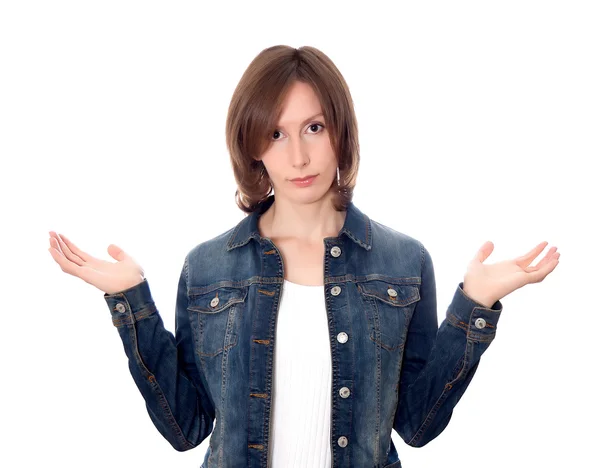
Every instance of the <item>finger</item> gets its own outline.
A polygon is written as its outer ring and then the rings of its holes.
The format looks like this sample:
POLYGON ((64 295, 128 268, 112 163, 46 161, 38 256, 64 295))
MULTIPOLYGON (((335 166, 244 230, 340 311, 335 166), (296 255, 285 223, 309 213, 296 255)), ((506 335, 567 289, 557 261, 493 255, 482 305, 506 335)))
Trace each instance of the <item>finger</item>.
POLYGON ((536 247, 526 254, 522 256, 517 258, 516 261, 517 265, 523 267, 527 267, 543 250, 547 246, 548 242, 544 241, 536 246, 536 247))
POLYGON ((475 258, 478 262, 483 263, 490 255, 494 249, 494 244, 490 241, 486 241, 480 248, 475 257, 475 258))
POLYGON ((557 251, 556 247, 551 248, 546 254, 535 266, 531 266, 524 268, 527 271, 535 271, 546 264, 547 263, 556 259, 560 257, 560 253, 555 252, 557 251))
POLYGON ((50 244, 53 250, 54 249, 55 250, 57 255, 59 255, 64 258, 66 258, 64 255, 63 251, 62 251, 60 246, 56 238, 52 237, 51 239, 50 237, 50 244))
POLYGON ((527 272, 528 283, 535 283, 540 282, 551 272, 555 269, 559 262, 559 258, 553 258, 552 260, 547 262, 542 266, 535 270, 527 272))
POLYGON ((57 251, 63 255, 64 255, 64 253, 61 248, 59 242, 59 236, 56 232, 52 231, 49 231, 50 236, 49 240, 50 240, 51 247, 52 246, 57 249, 57 251))
POLYGON ((489 256, 495 247, 491 241, 486 241, 479 249, 474 256, 470 262, 473 263, 479 264, 484 262, 489 256))
MULTIPOLYGON (((72 262, 63 255, 57 248, 53 246, 48 249, 54 259, 59 265, 62 271, 75 276, 79 276, 77 270, 80 266, 72 262)), ((53 241, 56 243, 56 240, 53 241)))
POLYGON ((62 271, 71 275, 79 278, 90 284, 94 285, 98 284, 100 272, 86 266, 80 266, 71 262, 55 248, 48 248, 53 257, 60 266, 62 271))
POLYGON ((79 257, 85 261, 89 261, 93 259, 93 257, 87 254, 80 249, 71 241, 63 234, 61 232, 60 236, 64 242, 74 254, 78 255, 79 257))
POLYGON ((82 252, 71 242, 62 234, 60 234, 56 237, 64 254, 69 260, 78 265, 81 266, 85 264, 85 259, 86 255, 82 252), (83 257, 79 255, 83 253, 83 257))

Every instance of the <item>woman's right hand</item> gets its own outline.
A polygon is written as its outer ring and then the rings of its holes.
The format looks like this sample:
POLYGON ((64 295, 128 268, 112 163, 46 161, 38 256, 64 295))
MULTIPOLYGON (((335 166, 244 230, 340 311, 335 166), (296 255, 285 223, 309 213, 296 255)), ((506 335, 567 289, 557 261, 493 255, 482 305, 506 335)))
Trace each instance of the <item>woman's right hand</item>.
POLYGON ((94 257, 82 251, 62 234, 58 235, 54 231, 50 231, 50 252, 55 261, 59 264, 63 272, 76 276, 108 294, 113 294, 128 289, 141 283, 145 279, 143 270, 130 255, 114 244, 108 246, 107 251, 117 262, 109 262, 94 257))

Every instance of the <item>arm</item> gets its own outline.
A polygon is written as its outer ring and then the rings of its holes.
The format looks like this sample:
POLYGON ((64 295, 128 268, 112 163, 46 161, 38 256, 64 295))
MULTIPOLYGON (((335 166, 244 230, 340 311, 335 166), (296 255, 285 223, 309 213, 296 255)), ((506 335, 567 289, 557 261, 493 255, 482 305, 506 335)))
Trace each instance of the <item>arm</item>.
POLYGON ((447 310, 445 318, 438 330, 435 274, 430 254, 421 243, 422 263, 420 293, 421 298, 415 308, 409 327, 405 348, 399 388, 399 399, 394 420, 394 428, 407 444, 416 447, 422 447, 439 435, 449 423, 454 408, 464 393, 473 377, 482 355, 494 339, 498 320, 503 307, 500 301, 496 301, 491 308, 477 302, 465 294, 462 281, 457 287, 454 297, 447 310))
POLYGON ((118 329, 129 363, 130 372, 138 388, 145 400, 148 413, 155 426, 177 451, 184 451, 196 447, 212 432, 215 415, 215 410, 205 389, 204 378, 197 369, 194 358, 194 344, 187 309, 188 300, 187 289, 188 257, 186 256, 179 280, 176 304, 175 338, 164 326, 153 299, 146 279, 141 283, 128 289, 112 294, 103 294, 110 309, 114 326, 118 329))

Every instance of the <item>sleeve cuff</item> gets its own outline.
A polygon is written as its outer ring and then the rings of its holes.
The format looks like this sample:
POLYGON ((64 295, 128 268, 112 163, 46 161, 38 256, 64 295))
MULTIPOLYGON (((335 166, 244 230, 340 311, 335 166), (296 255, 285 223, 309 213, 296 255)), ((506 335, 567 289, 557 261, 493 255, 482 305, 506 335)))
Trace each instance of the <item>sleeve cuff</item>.
POLYGON ((151 315, 156 312, 156 306, 151 294, 148 281, 145 277, 142 282, 130 288, 111 294, 104 293, 104 297, 109 308, 114 326, 118 327, 138 321, 151 315))
POLYGON ((457 288, 453 299, 448 309, 446 316, 449 321, 455 326, 464 330, 467 334, 467 338, 480 341, 490 341, 495 337, 496 329, 503 307, 502 303, 498 300, 489 308, 471 298, 464 292, 463 287, 464 282, 460 282, 457 288))

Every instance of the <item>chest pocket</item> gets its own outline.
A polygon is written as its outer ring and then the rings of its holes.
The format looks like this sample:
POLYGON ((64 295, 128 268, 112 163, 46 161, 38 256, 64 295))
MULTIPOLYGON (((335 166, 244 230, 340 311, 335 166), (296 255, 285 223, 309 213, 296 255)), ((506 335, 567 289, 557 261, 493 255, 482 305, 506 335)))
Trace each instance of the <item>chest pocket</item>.
POLYGON ((404 346, 409 322, 416 302, 420 300, 419 286, 415 284, 397 284, 379 280, 373 280, 356 284, 364 302, 364 307, 370 329, 370 338, 373 342, 386 349, 393 351, 404 346))
POLYGON ((235 316, 242 313, 248 292, 248 286, 245 287, 218 287, 202 294, 190 294, 187 308, 194 333, 197 353, 202 356, 213 357, 232 347, 236 346, 237 342, 236 323, 240 323, 235 316))

